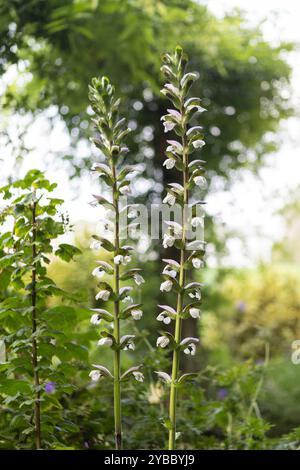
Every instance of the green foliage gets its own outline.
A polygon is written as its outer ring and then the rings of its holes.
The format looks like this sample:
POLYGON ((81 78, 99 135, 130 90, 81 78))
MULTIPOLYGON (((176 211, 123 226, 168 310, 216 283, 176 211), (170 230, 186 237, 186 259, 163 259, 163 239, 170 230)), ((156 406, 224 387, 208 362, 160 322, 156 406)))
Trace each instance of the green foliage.
MULTIPOLYGON (((68 299, 68 295, 48 277, 47 266, 53 253, 52 241, 64 233, 67 227, 65 222, 57 217, 58 207, 63 201, 47 196, 57 186, 47 181, 41 172, 31 169, 24 178, 0 189, 7 203, 5 217, 0 221, 10 228, 0 236, 0 266, 1 278, 6 280, 1 286, 0 310, 1 322, 1 338, 5 346, 5 359, 1 364, 1 377, 0 394, 2 398, 2 409, 3 419, 11 421, 9 428, 1 428, 1 441, 5 440, 7 447, 22 449, 29 449, 33 447, 33 436, 35 435, 36 447, 51 448, 64 445, 60 440, 60 434, 65 429, 61 400, 64 395, 70 393, 74 387, 71 379, 81 361, 87 361, 87 351, 79 344, 73 343, 73 338, 68 335, 66 325, 75 327, 77 312, 73 307, 60 305, 54 308, 49 307, 49 298, 55 296, 68 299), (62 430, 57 433, 57 425, 62 430)), ((70 245, 62 245, 56 250, 63 254, 67 246, 68 260, 80 251, 70 245)))
MULTIPOLYGON (((291 114, 291 105, 281 92, 282 88, 289 87, 290 67, 282 57, 292 46, 285 43, 271 45, 264 39, 260 26, 249 27, 240 11, 227 15, 221 20, 210 13, 206 7, 193 0, 180 0, 173 2, 162 0, 123 0, 79 1, 69 0, 62 6, 58 0, 47 1, 47 6, 42 2, 27 2, 21 7, 17 0, 8 2, 1 0, 0 5, 1 13, 0 36, 3 47, 1 66, 6 69, 10 65, 26 60, 25 74, 32 74, 21 89, 15 82, 9 86, 3 98, 4 108, 37 111, 57 104, 61 116, 77 138, 87 134, 86 85, 91 75, 107 74, 132 104, 141 100, 142 109, 126 105, 127 116, 137 125, 136 134, 142 136, 145 126, 152 126, 155 135, 145 143, 142 138, 129 141, 133 157, 148 164, 146 173, 149 178, 159 178, 161 149, 164 144, 164 136, 158 122, 165 105, 159 94, 161 80, 159 54, 166 50, 171 50, 179 41, 192 58, 192 67, 201 71, 201 88, 195 87, 195 94, 202 94, 204 106, 209 106, 210 112, 203 116, 203 124, 207 130, 207 147, 203 152, 212 175, 216 173, 227 180, 232 170, 240 167, 253 166, 251 148, 255 153, 254 167, 258 165, 264 155, 276 147, 278 139, 263 139, 267 132, 275 133, 281 119, 291 114), (144 160, 145 148, 149 157, 144 160)), ((90 164, 89 158, 78 160, 73 153, 69 158, 77 175, 90 164)))
POLYGON ((254 357, 258 359, 264 357, 265 344, 268 343, 270 347, 271 357, 290 353, 291 343, 300 336, 299 325, 299 307, 300 295, 298 270, 281 265, 267 265, 251 270, 243 270, 225 275, 222 279, 221 287, 217 289, 218 293, 210 292, 219 298, 218 305, 212 305, 212 312, 209 305, 203 331, 203 341, 206 346, 213 349, 219 345, 226 345, 233 357, 237 358, 254 357))

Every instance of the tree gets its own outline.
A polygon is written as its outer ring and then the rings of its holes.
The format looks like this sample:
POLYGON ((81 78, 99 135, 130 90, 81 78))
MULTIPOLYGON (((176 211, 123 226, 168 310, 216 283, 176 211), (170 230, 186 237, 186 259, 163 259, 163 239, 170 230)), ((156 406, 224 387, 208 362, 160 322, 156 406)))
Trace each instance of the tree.
MULTIPOLYGON (((136 159, 147 162, 146 175, 153 178, 153 171, 161 161, 165 141, 159 119, 166 107, 159 95, 160 82, 159 73, 159 53, 172 48, 179 41, 193 59, 191 67, 201 71, 199 85, 195 89, 195 94, 202 94, 204 106, 209 106, 210 112, 204 117, 204 125, 208 131, 206 148, 203 155, 208 157, 208 168, 213 176, 216 172, 227 180, 230 175, 229 171, 249 164, 248 152, 254 149, 256 163, 260 162, 262 156, 276 145, 273 139, 263 139, 267 132, 276 132, 280 120, 291 113, 291 106, 281 90, 288 85, 290 70, 281 53, 291 48, 290 44, 271 45, 266 42, 259 27, 248 27, 241 14, 237 12, 218 21, 206 8, 192 0, 157 1, 153 0, 125 0, 79 1, 69 0, 62 5, 58 0, 52 0, 46 3, 39 0, 26 3, 15 0, 8 2, 2 0, 0 4, 1 19, 0 36, 2 45, 2 71, 12 64, 23 62, 24 73, 31 73, 31 79, 20 89, 14 84, 7 89, 3 99, 5 108, 37 112, 51 105, 57 105, 59 112, 76 138, 87 135, 86 125, 87 113, 86 84, 91 76, 106 72, 133 105, 127 107, 129 120, 139 120, 137 134, 147 133, 147 143, 144 138, 130 146, 136 159)), ((78 163, 73 160, 77 172, 86 163, 84 159, 78 163)), ((157 170, 154 178, 160 178, 157 170)), ((165 180, 168 176, 160 174, 165 180)))

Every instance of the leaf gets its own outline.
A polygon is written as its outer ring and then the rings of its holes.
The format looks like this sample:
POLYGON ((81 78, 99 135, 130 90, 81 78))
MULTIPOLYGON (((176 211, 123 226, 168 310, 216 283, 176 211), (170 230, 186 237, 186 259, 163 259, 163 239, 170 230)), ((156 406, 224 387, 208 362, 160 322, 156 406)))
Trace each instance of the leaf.
POLYGON ((77 321, 77 315, 75 309, 69 306, 57 306, 46 310, 45 314, 49 326, 56 329, 65 327, 66 326, 70 327, 71 325, 75 325, 77 321))
POLYGON ((60 244, 58 248, 55 252, 55 255, 60 257, 63 260, 67 262, 71 261, 74 257, 74 256, 78 255, 82 253, 81 250, 74 246, 69 244, 65 244, 64 242, 64 244, 60 244))
POLYGON ((0 384, 0 393, 1 393, 12 396, 18 393, 25 394, 29 394, 32 392, 30 384, 24 381, 20 380, 12 380, 6 379, 8 380, 3 380, 0 384))
POLYGON ((86 363, 88 359, 89 354, 88 350, 85 346, 71 342, 67 344, 67 347, 69 351, 75 359, 79 359, 86 363))
POLYGON ((9 254, 4 256, 1 258, 0 259, 0 266, 1 268, 5 268, 12 265, 14 262, 14 261, 18 259, 20 255, 18 254, 20 253, 12 253, 14 254, 9 254))

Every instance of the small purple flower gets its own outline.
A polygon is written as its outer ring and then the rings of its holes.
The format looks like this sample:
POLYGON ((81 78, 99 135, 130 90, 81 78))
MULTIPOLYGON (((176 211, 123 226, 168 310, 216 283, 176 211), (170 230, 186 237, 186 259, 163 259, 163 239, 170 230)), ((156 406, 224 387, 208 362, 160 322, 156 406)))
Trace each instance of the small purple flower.
POLYGON ((228 390, 225 388, 220 388, 217 393, 218 399, 223 400, 228 396, 228 390))
POLYGON ((56 382, 54 382, 50 381, 46 383, 44 389, 46 393, 51 394, 55 392, 56 388, 55 385, 56 387, 56 382))
POLYGON ((236 303, 236 310, 240 313, 244 313, 246 309, 246 303, 242 300, 241 300, 236 303))

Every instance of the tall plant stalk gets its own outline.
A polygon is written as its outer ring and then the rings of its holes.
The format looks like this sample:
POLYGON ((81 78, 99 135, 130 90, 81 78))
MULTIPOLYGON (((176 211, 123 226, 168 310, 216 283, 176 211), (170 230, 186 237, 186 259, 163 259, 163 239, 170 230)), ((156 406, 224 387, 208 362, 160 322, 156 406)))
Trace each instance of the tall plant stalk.
POLYGON ((113 375, 106 367, 99 365, 92 365, 96 368, 89 375, 94 382, 104 377, 113 379, 114 385, 114 412, 115 434, 115 446, 117 450, 122 449, 121 382, 128 379, 132 376, 139 381, 143 381, 143 374, 139 371, 140 366, 133 367, 121 374, 121 350, 134 349, 134 335, 127 335, 121 336, 121 328, 120 321, 130 318, 134 320, 139 320, 143 314, 140 303, 133 303, 131 295, 133 287, 120 285, 126 280, 133 280, 138 286, 145 282, 137 267, 121 272, 120 265, 126 266, 131 260, 131 245, 122 244, 120 233, 121 228, 127 231, 127 227, 120 227, 120 212, 130 207, 125 200, 121 202, 121 196, 125 198, 131 192, 129 177, 135 169, 130 166, 122 165, 128 150, 123 141, 130 131, 124 118, 119 118, 119 111, 120 99, 116 98, 114 88, 106 77, 100 79, 94 78, 89 89, 89 98, 95 115, 93 119, 97 132, 97 138, 92 140, 101 152, 102 158, 107 162, 94 164, 92 170, 110 189, 110 201, 101 196, 94 196, 94 203, 102 205, 106 210, 107 217, 104 224, 108 229, 102 236, 94 235, 94 240, 91 247, 97 249, 102 248, 112 254, 109 262, 102 260, 98 261, 98 265, 91 274, 100 279, 104 275, 112 277, 111 283, 101 281, 98 285, 100 289, 95 298, 102 302, 113 301, 113 316, 108 310, 101 308, 94 308, 91 323, 98 325, 103 321, 108 324, 105 328, 101 328, 101 338, 98 342, 98 346, 107 346, 113 348, 114 361, 113 375), (110 324, 113 324, 113 332, 110 331, 110 324), (121 302, 129 305, 122 307, 121 302))
POLYGON ((40 385, 38 367, 38 354, 36 337, 37 327, 37 320, 36 299, 37 295, 36 290, 36 259, 37 255, 36 246, 37 231, 36 222, 36 213, 37 203, 35 199, 37 194, 33 190, 33 196, 34 200, 32 204, 32 283, 31 287, 32 315, 32 358, 33 374, 35 391, 34 414, 35 438, 35 445, 37 450, 41 449, 41 427, 40 404, 40 385))
POLYGON ((174 54, 164 54, 163 59, 164 64, 161 69, 168 81, 161 92, 170 99, 175 109, 168 109, 168 114, 162 118, 166 132, 175 132, 179 140, 169 140, 164 165, 168 169, 177 168, 182 174, 182 184, 174 183, 169 184, 167 194, 163 202, 173 206, 178 203, 180 207, 180 221, 165 221, 168 229, 164 236, 163 244, 165 248, 174 246, 180 250, 179 261, 167 259, 163 274, 165 280, 161 285, 161 291, 170 292, 173 288, 177 293, 176 309, 167 305, 159 305, 162 311, 156 318, 166 324, 175 319, 174 335, 164 331, 157 341, 157 345, 163 348, 167 346, 171 347, 173 351, 172 370, 171 376, 163 372, 157 372, 160 377, 170 385, 169 416, 167 424, 169 431, 169 450, 175 449, 176 427, 177 390, 182 382, 192 377, 194 374, 185 374, 180 377, 180 353, 195 355, 197 338, 192 337, 181 339, 182 320, 187 317, 200 318, 201 283, 195 282, 186 284, 186 271, 192 267, 199 268, 203 266, 204 246, 203 238, 190 240, 192 229, 199 227, 204 223, 198 212, 198 203, 189 204, 190 190, 196 186, 205 187, 203 160, 195 160, 189 163, 189 157, 196 149, 200 149, 204 144, 201 126, 192 126, 190 123, 195 114, 205 110, 200 105, 200 98, 188 98, 189 89, 198 76, 195 72, 185 73, 187 59, 181 48, 177 47, 174 54), (194 299, 191 303, 185 301, 186 297, 194 299))
MULTIPOLYGON (((121 386, 120 379, 121 377, 120 350, 119 348, 114 351, 114 404, 115 426, 115 443, 117 451, 122 449, 122 435, 121 412, 121 386)), ((111 169, 114 183, 113 186, 113 204, 115 208, 115 222, 114 245, 115 248, 114 253, 114 259, 118 256, 119 250, 119 208, 118 193, 116 173, 116 168, 112 159, 111 161, 111 169)), ((120 344, 120 330, 119 307, 119 302, 116 298, 114 302, 114 337, 117 344, 120 344)), ((117 296, 119 292, 119 265, 114 263, 114 279, 113 286, 115 295, 117 296)))

